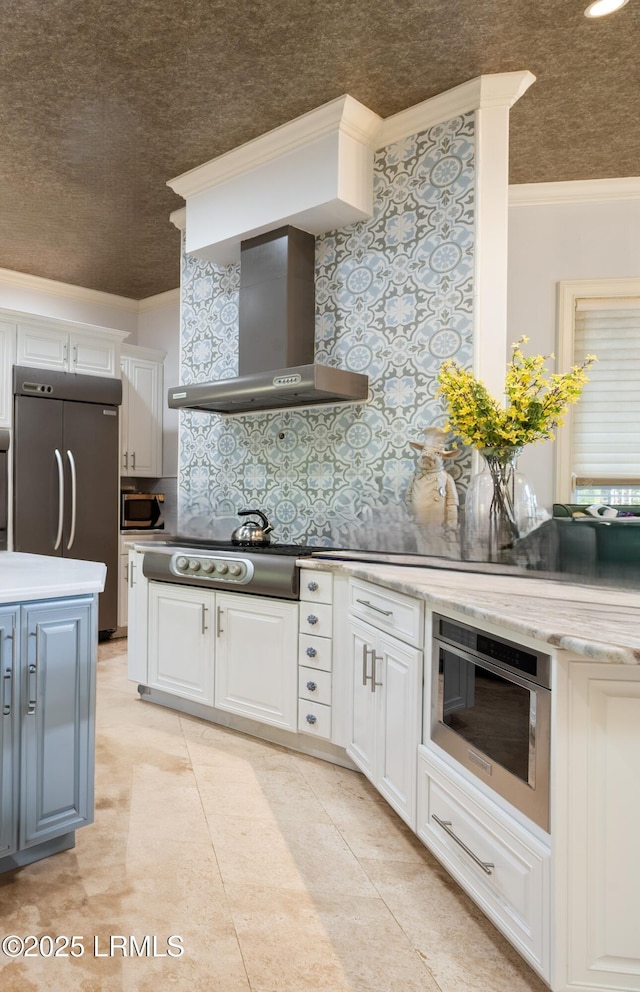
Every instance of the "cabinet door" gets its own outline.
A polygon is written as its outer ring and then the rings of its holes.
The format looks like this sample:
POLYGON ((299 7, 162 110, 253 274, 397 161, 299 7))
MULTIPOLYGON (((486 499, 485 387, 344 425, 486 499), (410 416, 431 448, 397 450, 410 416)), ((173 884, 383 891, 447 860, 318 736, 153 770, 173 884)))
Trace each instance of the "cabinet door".
POLYGON ((151 582, 149 586, 149 686, 208 705, 213 705, 214 663, 213 634, 211 628, 214 604, 214 593, 208 590, 151 582))
POLYGON ((368 625, 352 620, 349 624, 351 678, 351 713, 350 742, 347 748, 347 752, 354 762, 372 781, 375 776, 375 710, 376 696, 371 690, 372 657, 375 650, 376 634, 368 625))
POLYGON ((120 554, 119 559, 118 603, 118 617, 117 622, 119 627, 127 626, 128 620, 128 585, 129 557, 127 552, 120 554))
POLYGON ((162 367, 159 363, 139 359, 127 358, 123 365, 124 372, 127 382, 126 396, 127 410, 126 414, 127 426, 126 443, 124 449, 126 467, 125 471, 131 476, 159 477, 162 473, 161 458, 162 430, 162 408, 161 403, 162 381, 162 367))
POLYGON ((25 607, 23 612, 21 680, 24 693, 21 706, 22 723, 20 848, 34 846, 93 821, 95 675, 95 645, 97 641, 92 600, 67 600, 55 605, 25 607))
POLYGON ((18 325, 17 338, 17 364, 21 365, 66 371, 68 367, 69 336, 67 332, 53 328, 24 325, 18 325))
POLYGON ((0 320, 0 427, 11 428, 12 424, 13 401, 12 378, 12 368, 15 361, 16 337, 16 325, 0 320))
POLYGON ((17 807, 18 721, 18 679, 16 666, 18 631, 18 611, 14 608, 0 609, 0 676, 1 680, 0 719, 0 858, 12 854, 17 848, 17 826, 18 814, 17 807))
POLYGON ((148 664, 148 634, 149 584, 142 571, 143 553, 133 550, 129 552, 127 577, 128 581, 127 595, 128 599, 127 608, 128 630, 127 642, 128 654, 128 678, 133 681, 147 685, 149 677, 148 664))
POLYGON ((247 716, 261 722, 293 730, 297 730, 297 646, 298 604, 239 594, 217 593, 216 598, 216 681, 215 704, 218 708, 247 716))
POLYGON ((69 362, 69 370, 78 373, 112 377, 117 375, 118 364, 117 360, 119 351, 114 340, 105 336, 85 334, 71 333, 69 340, 70 351, 69 362))
POLYGON ((422 652, 382 633, 377 638, 375 657, 376 703, 376 756, 375 783, 379 791, 402 818, 415 830, 416 824, 417 756, 421 735, 422 678, 422 652))

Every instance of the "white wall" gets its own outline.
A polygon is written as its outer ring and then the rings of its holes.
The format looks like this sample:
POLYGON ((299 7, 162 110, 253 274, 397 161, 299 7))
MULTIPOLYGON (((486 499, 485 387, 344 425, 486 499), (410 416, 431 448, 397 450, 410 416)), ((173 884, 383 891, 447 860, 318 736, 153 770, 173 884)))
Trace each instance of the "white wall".
POLYGON ((137 328, 137 345, 159 349, 165 351, 163 395, 163 476, 177 476, 178 440, 178 411, 168 409, 166 400, 168 388, 179 384, 179 361, 180 339, 179 325, 180 313, 180 303, 177 292, 172 299, 157 306, 151 306, 147 308, 146 301, 142 301, 137 328))
MULTIPOLYGON (((508 323, 510 344, 524 334, 530 339, 527 349, 532 354, 556 352, 556 307, 557 285, 560 280, 599 279, 640 276, 640 198, 596 203, 568 203, 509 206, 508 291, 508 323)), ((540 504, 549 508, 554 500, 554 443, 542 442, 525 450, 518 464, 534 484, 540 504)))

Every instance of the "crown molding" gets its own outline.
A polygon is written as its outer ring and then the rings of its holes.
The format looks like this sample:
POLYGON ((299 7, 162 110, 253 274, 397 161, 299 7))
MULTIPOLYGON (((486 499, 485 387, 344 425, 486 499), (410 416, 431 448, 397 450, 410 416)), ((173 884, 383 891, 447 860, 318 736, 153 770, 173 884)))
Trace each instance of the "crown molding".
POLYGON ((376 147, 381 148, 471 111, 494 107, 511 107, 535 81, 536 77, 527 70, 482 75, 385 119, 380 130, 376 147))
POLYGON ((180 304, 180 287, 142 299, 137 302, 137 307, 138 313, 146 312, 164 307, 175 303, 180 304))
POLYGON ((138 308, 138 302, 128 298, 24 273, 8 269, 0 268, 0 286, 4 286, 23 289, 69 299, 89 304, 105 306, 135 314, 138 308))
POLYGON ((602 202, 640 198, 640 177, 624 177, 527 184, 518 184, 509 186, 509 206, 526 206, 548 204, 602 202))
POLYGON ((373 149, 378 146, 376 141, 382 122, 379 116, 348 95, 344 95, 219 156, 168 181, 167 185, 185 199, 217 186, 310 144, 327 134, 338 131, 373 149))
POLYGON ((183 233, 186 229, 186 207, 184 206, 177 209, 171 213, 169 218, 171 223, 183 233))
POLYGON ((173 289, 141 300, 137 300, 49 279, 0 267, 0 287, 4 286, 45 294, 91 305, 98 305, 135 314, 155 309, 180 301, 180 288, 173 289))

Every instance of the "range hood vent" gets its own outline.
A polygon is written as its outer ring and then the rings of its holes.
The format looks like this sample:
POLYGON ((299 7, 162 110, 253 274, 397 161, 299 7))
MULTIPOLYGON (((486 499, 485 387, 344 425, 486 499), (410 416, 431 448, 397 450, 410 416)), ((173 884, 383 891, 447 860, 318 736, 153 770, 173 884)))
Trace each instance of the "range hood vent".
POLYGON ((168 405, 174 409, 194 409, 226 414, 365 400, 368 396, 368 376, 314 363, 315 296, 314 287, 315 237, 290 225, 242 242, 239 305, 239 374, 236 378, 176 387, 169 390, 168 405))

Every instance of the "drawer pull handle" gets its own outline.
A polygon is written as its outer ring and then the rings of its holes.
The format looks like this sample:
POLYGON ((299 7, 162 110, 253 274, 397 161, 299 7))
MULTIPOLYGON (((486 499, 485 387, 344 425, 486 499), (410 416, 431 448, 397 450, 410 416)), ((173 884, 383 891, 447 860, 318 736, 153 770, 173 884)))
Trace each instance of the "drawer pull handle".
POLYGON ((317 685, 314 681, 310 680, 311 681, 307 681, 306 686, 307 690, 314 692, 317 690, 317 685))
POLYGON ((484 862, 455 834, 451 828, 451 821, 442 821, 436 814, 432 814, 432 818, 465 852, 486 874, 491 875, 495 866, 493 863, 484 862))
POLYGON ((308 581, 307 587, 309 591, 314 592, 318 590, 318 583, 314 581, 310 581, 309 583, 308 581))
POLYGON ((393 616, 393 610, 384 610, 367 601, 359 599, 356 599, 356 602, 369 608, 385 616, 393 616))
POLYGON ((307 714, 306 716, 306 720, 309 724, 313 725, 317 722, 317 718, 315 715, 311 714, 307 714))
POLYGON ((317 651, 314 647, 310 646, 306 648, 306 653, 308 657, 313 658, 317 656, 317 651))
POLYGON ((311 625, 316 625, 318 621, 318 617, 315 615, 311 614, 307 616, 307 622, 311 625))

